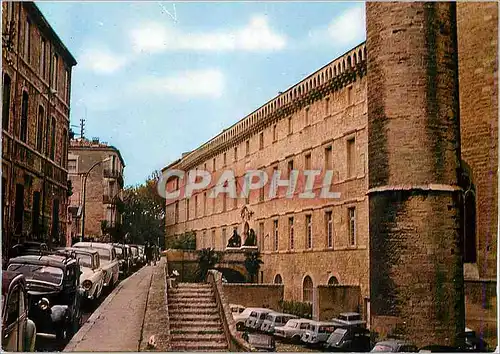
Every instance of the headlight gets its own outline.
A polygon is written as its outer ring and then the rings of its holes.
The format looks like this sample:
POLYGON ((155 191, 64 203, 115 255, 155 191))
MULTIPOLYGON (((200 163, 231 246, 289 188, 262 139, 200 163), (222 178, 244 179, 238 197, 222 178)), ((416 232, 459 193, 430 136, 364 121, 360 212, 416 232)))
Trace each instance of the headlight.
POLYGON ((41 298, 43 299, 39 300, 38 305, 41 310, 47 310, 49 308, 50 304, 48 299, 46 298, 41 298))
POLYGON ((86 280, 82 283, 82 287, 86 290, 90 290, 92 286, 92 282, 90 280, 86 280))

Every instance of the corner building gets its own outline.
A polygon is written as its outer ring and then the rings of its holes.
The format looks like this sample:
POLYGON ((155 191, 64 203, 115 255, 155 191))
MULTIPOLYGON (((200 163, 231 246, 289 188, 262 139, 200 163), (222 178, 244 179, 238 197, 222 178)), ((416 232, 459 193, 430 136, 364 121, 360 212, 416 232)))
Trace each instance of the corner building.
MULTIPOLYGON (((332 283, 360 286, 363 296, 368 298, 368 244, 367 157, 366 46, 361 44, 295 85, 199 148, 187 154, 168 168, 187 171, 197 169, 212 172, 212 181, 217 181, 225 169, 233 170, 237 178, 242 178, 246 171, 255 169, 264 170, 272 177, 273 170, 279 170, 283 180, 289 170, 333 170, 331 191, 340 192, 340 199, 299 199, 296 194, 290 199, 284 196, 285 190, 280 190, 275 198, 269 198, 268 190, 251 192, 248 198, 231 199, 221 194, 216 198, 209 198, 210 190, 200 191, 189 198, 166 202, 167 237, 174 237, 189 231, 196 232, 197 249, 211 247, 223 251, 235 227, 242 235, 243 229, 240 211, 246 205, 253 214, 248 226, 255 230, 263 262, 258 281, 267 283, 280 282, 285 283, 285 298, 301 301, 311 301, 312 290, 316 285, 332 283)), ((176 180, 167 181, 167 188, 175 188, 176 180)), ((321 185, 314 190, 319 197, 321 185)))

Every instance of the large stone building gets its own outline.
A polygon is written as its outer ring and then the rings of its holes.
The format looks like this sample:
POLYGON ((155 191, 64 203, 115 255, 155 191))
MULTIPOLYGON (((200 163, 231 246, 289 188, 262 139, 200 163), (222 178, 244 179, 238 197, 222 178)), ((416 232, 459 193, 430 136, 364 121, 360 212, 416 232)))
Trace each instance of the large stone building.
POLYGON ((67 193, 67 155, 69 139, 69 126, 71 79, 72 67, 77 64, 74 58, 33 2, 2 2, 2 200, 2 244, 4 252, 15 243, 23 239, 41 239, 50 244, 64 244, 66 227, 67 193))
MULTIPOLYGON (((370 299, 370 272, 375 270, 388 287, 380 290, 375 308, 390 307, 393 300, 410 306, 400 289, 410 284, 420 266, 416 257, 421 257, 423 273, 422 286, 434 276, 441 275, 443 306, 452 306, 465 294, 467 323, 479 332, 488 331, 491 339, 496 337, 496 304, 495 297, 497 214, 498 152, 497 51, 498 3, 465 4, 459 3, 456 10, 418 6, 402 9, 403 18, 388 12, 367 26, 373 35, 371 43, 380 47, 389 36, 394 49, 366 48, 364 43, 354 48, 304 79, 198 148, 168 166, 164 170, 209 170, 216 182, 225 170, 232 170, 238 178, 251 169, 280 170, 286 177, 291 169, 311 169, 333 170, 333 190, 341 193, 340 200, 285 198, 283 193, 276 198, 269 198, 267 190, 254 192, 249 198, 230 199, 221 194, 216 199, 210 198, 211 189, 199 191, 190 197, 166 201, 166 237, 174 237, 190 231, 196 232, 197 249, 211 247, 223 251, 234 227, 242 233, 241 209, 246 205, 253 214, 249 226, 255 230, 263 261, 259 282, 284 282, 285 299, 311 302, 314 286, 335 283, 360 286, 366 306, 370 299), (409 191, 416 197, 402 207, 407 213, 383 207, 389 205, 372 194, 398 189, 409 191), (378 65, 391 64, 372 75, 372 121, 368 118, 367 59, 378 65), (384 268, 370 269, 370 246, 385 251, 384 268), (447 250, 441 255, 446 271, 432 270, 430 253, 443 247, 447 250), (455 274, 450 269, 465 275, 465 292, 453 295, 455 274), (412 232, 420 236, 421 248, 412 253, 412 245, 400 242, 412 232), (389 232, 393 244, 370 245, 370 239, 384 240, 383 235, 389 232), (438 98, 424 110, 420 100, 430 94, 438 98), (387 263, 407 259, 413 270, 405 273, 403 266, 387 263), (453 61, 458 51, 458 77, 454 76, 453 61), (436 68, 435 76, 421 70, 426 64, 428 69, 436 68), (385 122, 382 113, 400 118, 385 122), (406 98, 414 98, 415 107, 408 106, 406 98), (455 264, 462 254, 465 265, 455 264), (440 194, 428 200, 423 195, 440 194), (439 242, 430 238, 431 233, 440 238, 439 242), (412 26, 422 19, 422 27, 412 26), (452 38, 456 29, 459 41, 452 38), (387 96, 375 96, 387 90, 387 96), (410 191, 420 185, 416 194, 410 191), (376 82, 383 86, 377 91, 376 82), (442 120, 448 114, 450 121, 442 120), (415 112, 417 106, 424 111, 415 112), (418 124, 425 121, 428 127, 418 124)), ((181 189, 186 178, 180 181, 172 178, 167 181, 167 190, 181 189)), ((451 322, 443 325, 435 340, 453 326, 451 322)), ((386 317, 375 323, 378 331, 390 316, 388 309, 386 317)), ((447 309, 443 308, 428 313, 431 319, 447 309)), ((413 306, 429 306, 420 297, 413 306)), ((409 326, 414 333, 426 321, 409 326)), ((458 329, 462 321, 448 317, 458 329)))
POLYGON ((69 211, 71 223, 68 229, 68 238, 74 241, 82 239, 83 216, 85 216, 84 234, 85 239, 91 239, 109 241, 112 234, 121 227, 121 211, 120 207, 123 198, 122 193, 124 183, 123 174, 125 163, 118 149, 96 139, 91 140, 83 139, 73 139, 70 145, 68 159, 68 167, 69 177, 72 183, 73 194, 70 199, 69 211), (87 188, 84 196, 84 184, 87 188))

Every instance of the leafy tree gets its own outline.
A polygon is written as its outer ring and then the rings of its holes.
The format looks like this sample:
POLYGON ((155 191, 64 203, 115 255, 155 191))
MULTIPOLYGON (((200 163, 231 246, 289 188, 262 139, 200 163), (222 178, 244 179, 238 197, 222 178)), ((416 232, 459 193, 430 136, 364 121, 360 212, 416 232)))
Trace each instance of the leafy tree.
POLYGON ((212 269, 219 261, 219 255, 214 249, 210 248, 206 248, 199 251, 198 263, 198 267, 196 271, 196 279, 198 282, 202 282, 206 279, 209 269, 212 269))
POLYGON ((126 242, 139 244, 143 244, 147 241, 157 243, 159 238, 160 243, 164 240, 165 220, 165 201, 157 192, 157 184, 161 176, 160 171, 155 171, 143 184, 126 188, 124 191, 123 203, 120 203, 119 208, 123 210, 121 232, 124 235, 126 242))
POLYGON ((191 231, 192 232, 187 232, 178 236, 167 237, 166 244, 166 248, 176 249, 189 250, 195 250, 196 248, 196 235, 195 233, 191 231))
POLYGON ((244 264, 250 278, 250 282, 254 282, 258 273, 260 269, 261 264, 263 264, 263 262, 260 257, 261 257, 259 251, 250 251, 245 253, 245 260, 244 264))

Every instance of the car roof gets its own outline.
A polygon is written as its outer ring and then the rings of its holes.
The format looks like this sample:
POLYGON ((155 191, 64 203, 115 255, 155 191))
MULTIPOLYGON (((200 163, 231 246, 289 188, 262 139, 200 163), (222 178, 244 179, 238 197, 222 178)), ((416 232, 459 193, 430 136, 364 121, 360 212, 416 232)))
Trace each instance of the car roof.
POLYGON ((2 295, 6 295, 7 294, 12 283, 18 278, 20 279, 18 280, 24 282, 24 277, 21 273, 13 271, 2 271, 2 295))
POLYGON ((92 248, 109 249, 113 248, 113 246, 107 243, 91 242, 79 242, 75 244, 74 243, 73 247, 78 248, 92 248))
POLYGON ((272 310, 267 308, 247 307, 246 310, 248 310, 260 312, 276 312, 272 310))
POLYGON ((22 264, 32 264, 52 266, 62 268, 64 268, 72 263, 77 263, 76 259, 60 255, 52 254, 47 255, 26 255, 13 258, 9 259, 9 264, 13 263, 22 264))
POLYGON ((346 316, 360 316, 360 314, 356 312, 342 312, 344 313, 340 313, 339 315, 346 316))
POLYGON ((88 254, 98 254, 98 251, 90 248, 84 248, 70 247, 66 247, 62 249, 64 250, 75 251, 75 253, 88 254))

